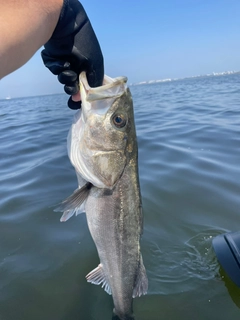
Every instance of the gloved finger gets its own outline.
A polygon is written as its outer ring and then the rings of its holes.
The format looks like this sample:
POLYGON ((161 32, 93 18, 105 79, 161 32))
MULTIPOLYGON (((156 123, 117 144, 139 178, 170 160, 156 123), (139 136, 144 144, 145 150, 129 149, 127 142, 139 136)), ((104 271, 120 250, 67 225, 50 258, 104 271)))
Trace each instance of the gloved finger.
POLYGON ((65 70, 70 68, 70 63, 68 62, 58 61, 54 60, 56 61, 50 61, 50 60, 46 62, 45 65, 54 75, 57 75, 65 70))
POLYGON ((71 96, 68 101, 68 107, 73 110, 77 110, 81 108, 81 101, 76 102, 72 100, 71 96))
POLYGON ((71 69, 70 68, 70 62, 59 60, 56 59, 56 58, 49 56, 46 50, 44 48, 41 53, 44 64, 54 75, 58 75, 59 74, 65 70, 71 69))
POLYGON ((66 85, 71 85, 76 82, 78 77, 77 73, 72 70, 65 70, 59 74, 58 77, 59 82, 66 85))
POLYGON ((64 86, 64 90, 67 94, 72 95, 74 95, 79 92, 79 86, 77 82, 76 82, 71 85, 66 85, 64 86))

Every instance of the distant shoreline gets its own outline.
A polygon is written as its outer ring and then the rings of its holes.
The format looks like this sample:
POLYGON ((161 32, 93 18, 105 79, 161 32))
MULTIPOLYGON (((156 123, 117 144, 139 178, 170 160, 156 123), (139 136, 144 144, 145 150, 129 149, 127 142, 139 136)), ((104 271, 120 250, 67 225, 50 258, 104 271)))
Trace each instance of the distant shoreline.
MULTIPOLYGON (((129 87, 142 85, 146 85, 153 84, 169 82, 185 80, 190 79, 194 79, 208 77, 225 76, 227 75, 240 74, 240 71, 225 71, 223 72, 218 72, 220 73, 213 72, 209 74, 199 75, 186 77, 180 78, 170 78, 154 80, 145 81, 134 83, 132 83, 128 84, 129 87)), ((61 95, 67 95, 63 92, 56 93, 58 92, 54 93, 44 94, 37 95, 23 96, 18 96, 18 97, 7 95, 9 96, 4 97, 0 97, 0 101, 5 101, 10 103, 13 99, 31 98, 44 96, 61 95)))
POLYGON ((132 83, 128 86, 134 86, 150 84, 167 82, 176 81, 180 80, 191 79, 207 77, 223 76, 228 75, 236 74, 240 73, 240 71, 226 71, 222 72, 218 72, 220 73, 213 72, 209 74, 199 75, 186 77, 180 78, 170 78, 155 80, 144 81, 136 83, 132 83))

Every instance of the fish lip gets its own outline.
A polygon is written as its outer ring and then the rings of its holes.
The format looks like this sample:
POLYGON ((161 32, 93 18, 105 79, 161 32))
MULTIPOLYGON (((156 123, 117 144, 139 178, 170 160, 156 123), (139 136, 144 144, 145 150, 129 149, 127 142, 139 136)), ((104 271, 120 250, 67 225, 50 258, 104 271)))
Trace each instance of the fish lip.
POLYGON ((88 102, 110 98, 115 98, 122 95, 125 91, 126 89, 127 77, 121 76, 123 77, 112 78, 106 75, 104 75, 103 84, 102 86, 95 87, 91 87, 88 82, 85 70, 79 75, 80 90, 83 90, 85 94, 85 98, 88 102), (115 91, 114 89, 115 86, 115 91))
POLYGON ((83 85, 83 89, 84 88, 86 93, 91 89, 90 85, 88 83, 86 73, 84 70, 83 73, 82 71, 79 77, 79 83, 83 85))

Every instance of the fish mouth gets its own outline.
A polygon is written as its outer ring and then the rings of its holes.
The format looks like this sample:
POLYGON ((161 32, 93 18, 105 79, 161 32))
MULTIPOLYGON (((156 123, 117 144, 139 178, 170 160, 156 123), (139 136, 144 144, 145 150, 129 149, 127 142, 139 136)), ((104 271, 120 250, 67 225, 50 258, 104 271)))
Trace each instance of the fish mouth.
POLYGON ((122 77, 112 78, 106 75, 104 75, 103 84, 102 86, 96 87, 90 87, 90 86, 87 80, 86 72, 84 71, 80 74, 79 78, 80 88, 82 100, 85 100, 89 102, 93 102, 93 101, 106 99, 119 97, 120 96, 124 93, 126 89, 127 77, 122 77))

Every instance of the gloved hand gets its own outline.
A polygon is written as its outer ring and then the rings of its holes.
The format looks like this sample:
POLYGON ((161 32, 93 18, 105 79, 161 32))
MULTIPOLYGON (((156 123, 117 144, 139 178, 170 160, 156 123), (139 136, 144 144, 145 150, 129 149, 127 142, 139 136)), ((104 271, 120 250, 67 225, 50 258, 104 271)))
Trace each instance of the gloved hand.
MULTIPOLYGON (((43 61, 45 65, 53 74, 58 75, 59 82, 65 85, 64 88, 65 92, 70 95, 75 95, 79 90, 78 78, 81 71, 86 71, 88 82, 91 87, 101 86, 103 81, 104 73, 103 58, 100 46, 97 39, 90 22, 84 9, 78 0, 64 0, 63 6, 58 23, 49 41, 44 45, 45 49, 41 52, 43 61)), ((69 97, 68 106, 72 109, 79 109, 81 106, 81 102, 75 102, 69 97)))

